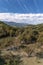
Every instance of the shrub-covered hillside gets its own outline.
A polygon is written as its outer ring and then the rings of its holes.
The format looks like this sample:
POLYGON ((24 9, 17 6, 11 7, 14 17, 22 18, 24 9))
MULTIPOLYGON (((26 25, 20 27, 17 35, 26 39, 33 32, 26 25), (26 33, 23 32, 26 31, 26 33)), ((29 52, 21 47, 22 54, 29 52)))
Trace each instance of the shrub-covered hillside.
MULTIPOLYGON (((37 61, 39 58, 43 58, 43 24, 38 24, 38 25, 28 25, 28 26, 24 26, 24 27, 15 27, 15 26, 13 27, 6 24, 0 21, 0 65, 29 65, 29 63, 33 63, 34 64, 34 63, 37 63, 37 62, 40 63, 39 61, 37 61), (31 58, 28 57, 32 57, 32 59, 34 59, 34 60, 32 60, 32 62, 31 62, 31 58), (33 57, 37 57, 35 59, 33 57), (37 58, 38 58, 38 59, 37 58), (33 61, 34 61, 34 62, 33 61), (27 63, 27 64, 26 64, 27 63)), ((37 65, 37 64, 35 64, 35 65, 37 65)), ((43 64, 42 65, 43 65, 43 64)))
POLYGON ((0 22, 0 38, 6 37, 9 36, 16 36, 16 31, 18 31, 18 28, 16 27, 12 27, 2 22, 0 22))
POLYGON ((16 45, 19 45, 20 44, 21 45, 21 44, 32 44, 37 42, 41 42, 42 43, 43 42, 43 24, 39 24, 39 25, 29 25, 21 28, 18 27, 12 27, 2 22, 0 22, 0 47, 2 45, 3 46, 3 43, 4 43, 4 46, 6 42, 6 45, 9 45, 12 44, 12 43, 16 45), (16 44, 17 42, 18 44, 16 44), (13 42, 11 43, 11 42, 13 42), (15 41, 14 41, 15 40, 15 41), (15 42, 15 43, 14 42, 15 42))
POLYGON ((16 38, 19 34, 19 32, 20 28, 15 27, 17 26, 12 27, 0 21, 0 49, 2 45, 2 47, 9 45, 8 46, 11 44, 12 46, 12 42, 15 40, 15 36, 16 38))

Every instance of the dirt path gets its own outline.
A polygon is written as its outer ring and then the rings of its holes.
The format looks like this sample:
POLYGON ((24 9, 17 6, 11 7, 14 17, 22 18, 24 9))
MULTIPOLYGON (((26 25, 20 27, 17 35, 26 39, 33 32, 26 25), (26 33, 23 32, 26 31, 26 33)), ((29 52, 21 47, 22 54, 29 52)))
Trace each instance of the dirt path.
POLYGON ((26 57, 21 59, 23 60, 23 65, 43 65, 43 59, 38 59, 35 57, 28 58, 26 57))

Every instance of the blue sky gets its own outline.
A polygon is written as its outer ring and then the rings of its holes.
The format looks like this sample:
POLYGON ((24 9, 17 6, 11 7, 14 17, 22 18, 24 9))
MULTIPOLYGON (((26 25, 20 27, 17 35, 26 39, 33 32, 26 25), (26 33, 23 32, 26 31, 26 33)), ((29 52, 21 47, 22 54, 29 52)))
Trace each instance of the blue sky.
POLYGON ((7 12, 12 13, 43 13, 43 0, 0 0, 0 13, 5 12, 6 12, 9 13, 7 12))
POLYGON ((0 20, 2 21, 6 21, 10 22, 11 21, 12 22, 23 23, 36 24, 43 23, 43 0, 0 0, 0 20))

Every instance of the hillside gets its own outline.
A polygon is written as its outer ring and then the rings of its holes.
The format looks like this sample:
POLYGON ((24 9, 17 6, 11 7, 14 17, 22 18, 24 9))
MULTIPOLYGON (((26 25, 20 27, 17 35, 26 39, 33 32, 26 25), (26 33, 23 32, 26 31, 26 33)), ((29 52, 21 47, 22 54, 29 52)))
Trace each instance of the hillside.
MULTIPOLYGON (((42 58, 43 59, 43 24, 38 24, 38 25, 28 25, 24 27, 17 27, 17 26, 14 26, 14 27, 10 26, 0 21, 0 65, 26 65, 25 63, 27 62, 27 65, 30 64, 28 63, 28 60, 29 62, 34 64, 34 63, 37 63, 37 62, 40 63, 39 60, 38 61, 32 61, 32 62, 30 62, 31 61, 31 59, 35 59, 36 56, 36 60, 37 58, 42 58), (13 64, 12 64, 13 61, 13 64), (21 60, 21 59, 23 59, 21 60), (25 61, 27 61, 25 62, 25 61), (11 64, 10 63, 11 62, 11 64), (32 58, 33 57, 33 58, 32 58), (4 61, 3 61, 4 60, 4 61), (24 62, 24 63, 23 62, 24 62), (15 63, 15 64, 14 64, 15 63), (17 64, 16 63, 17 63, 17 64)), ((38 65, 38 64, 35 64, 38 65)), ((42 60, 43 61, 43 60, 42 60)), ((40 65, 41 65, 41 64, 40 65)))
POLYGON ((12 44, 18 46, 27 45, 34 44, 38 43, 43 44, 43 24, 35 25, 30 25, 20 28, 16 27, 12 27, 2 22, 0 22, 0 48, 3 47, 3 48, 7 46, 11 46, 12 44), (6 44, 5 45, 5 43, 6 43, 6 44))

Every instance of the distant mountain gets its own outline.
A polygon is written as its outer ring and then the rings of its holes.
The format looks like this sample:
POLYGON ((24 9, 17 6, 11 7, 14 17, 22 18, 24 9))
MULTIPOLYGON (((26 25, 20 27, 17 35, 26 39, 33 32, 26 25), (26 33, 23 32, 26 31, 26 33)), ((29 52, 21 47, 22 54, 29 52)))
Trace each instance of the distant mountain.
POLYGON ((21 23, 11 22, 4 22, 7 24, 11 26, 14 26, 21 27, 29 25, 25 23, 21 23))

